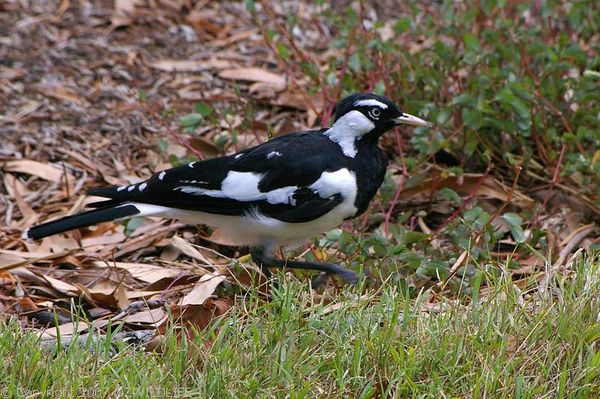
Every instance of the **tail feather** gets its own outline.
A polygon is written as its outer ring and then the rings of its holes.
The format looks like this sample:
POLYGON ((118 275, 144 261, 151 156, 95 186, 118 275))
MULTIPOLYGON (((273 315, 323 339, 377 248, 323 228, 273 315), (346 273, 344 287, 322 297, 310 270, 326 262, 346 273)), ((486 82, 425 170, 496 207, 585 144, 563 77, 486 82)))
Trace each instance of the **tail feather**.
POLYGON ((75 215, 69 216, 53 221, 48 222, 32 227, 24 232, 22 236, 23 239, 32 239, 37 240, 52 235, 67 231, 117 219, 139 214, 140 210, 134 204, 124 204, 115 206, 107 206, 95 209, 75 215))

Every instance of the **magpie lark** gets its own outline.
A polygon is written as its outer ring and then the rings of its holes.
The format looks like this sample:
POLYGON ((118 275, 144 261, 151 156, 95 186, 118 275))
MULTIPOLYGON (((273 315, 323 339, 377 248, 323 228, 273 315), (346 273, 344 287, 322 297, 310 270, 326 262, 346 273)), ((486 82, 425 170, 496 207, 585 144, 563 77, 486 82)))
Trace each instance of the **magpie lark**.
POLYGON ((333 111, 333 124, 328 128, 285 135, 233 155, 196 162, 159 172, 142 182, 130 185, 91 189, 88 194, 107 198, 107 200, 90 204, 95 209, 35 226, 23 232, 23 239, 38 239, 62 232, 116 219, 134 216, 156 216, 178 219, 195 224, 205 224, 220 229, 236 243, 252 247, 252 259, 268 274, 267 267, 284 267, 317 270, 339 275, 347 282, 357 282, 358 274, 336 264, 280 260, 270 255, 276 247, 298 244, 315 235, 336 227, 346 219, 358 216, 363 213, 383 181, 387 164, 386 156, 377 145, 379 137, 397 125, 431 126, 428 122, 403 112, 389 98, 369 93, 357 93, 349 96, 337 103, 333 111))

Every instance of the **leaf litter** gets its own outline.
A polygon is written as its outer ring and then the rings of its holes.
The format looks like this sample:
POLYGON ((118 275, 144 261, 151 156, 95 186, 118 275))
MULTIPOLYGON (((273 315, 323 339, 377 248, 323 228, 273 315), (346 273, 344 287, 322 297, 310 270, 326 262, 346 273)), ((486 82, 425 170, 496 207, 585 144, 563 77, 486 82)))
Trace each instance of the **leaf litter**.
MULTIPOLYGON (((280 134, 314 127, 330 105, 321 94, 308 90, 308 80, 292 74, 266 48, 261 32, 240 4, 210 2, 118 0, 111 6, 64 2, 32 3, 16 1, 7 16, 14 28, 0 28, 8 45, 0 65, 0 133, 5 139, 0 154, 0 216, 0 317, 17 317, 24 328, 36 329, 47 346, 58 338, 76 340, 94 331, 105 332, 107 325, 122 327, 124 340, 135 336, 150 349, 160 349, 161 336, 175 324, 183 326, 183 337, 191 338, 225 313, 240 299, 230 288, 242 292, 255 283, 266 298, 269 294, 264 277, 250 261, 245 248, 231 248, 219 232, 149 217, 131 232, 123 222, 106 223, 34 242, 20 240, 23 227, 80 211, 91 199, 84 195, 85 189, 102 184, 131 184, 184 158, 225 155, 266 140, 271 131, 280 134), (199 126, 190 125, 196 135, 185 135, 171 110, 194 113, 193 101, 209 103, 214 114, 196 117, 199 126), (250 112, 251 123, 239 116, 250 112), (78 312, 71 307, 78 300, 78 312)), ((500 259, 514 259, 517 242, 528 233, 512 212, 537 209, 541 193, 521 184, 512 186, 499 175, 469 174, 454 176, 430 162, 418 177, 409 180, 389 212, 396 219, 404 209, 422 208, 450 219, 457 205, 435 193, 448 188, 462 201, 472 197, 492 214, 508 205, 507 213, 488 222, 498 231, 506 233, 507 250, 494 253, 500 259)), ((576 195, 571 205, 557 213, 538 214, 538 221, 545 229, 555 232, 553 261, 547 273, 566 272, 573 252, 598 240, 599 232, 595 225, 585 225, 582 212, 596 212, 597 208, 585 195, 576 195)), ((429 236, 433 247, 457 252, 447 241, 433 237, 440 222, 425 215, 415 217, 410 227, 429 236)), ((519 266, 510 270, 517 282, 534 273, 542 273, 549 260, 534 254, 518 259, 519 266)), ((296 35, 301 46, 314 52, 314 60, 324 66, 331 60, 345 56, 339 51, 320 47, 313 39, 296 35)), ((450 278, 429 281, 433 293, 428 307, 437 309, 436 296, 445 289, 450 278)), ((469 251, 460 250, 449 271, 454 275, 469 262, 469 251)), ((343 256, 335 246, 321 250, 323 258, 352 260, 353 254, 343 256)), ((554 195, 542 198, 551 210, 564 203, 554 195)), ((392 179, 397 186, 404 177, 401 169, 392 169, 392 179)), ((389 238, 381 218, 372 229, 389 238)), ((328 313, 346 306, 334 301, 325 309, 328 313)), ((348 227, 358 234, 365 231, 359 223, 348 227)), ((394 152, 395 143, 384 140, 386 151, 394 152)), ((280 18, 286 13, 276 7, 274 12, 280 18)), ((378 198, 372 208, 384 206, 378 198)))

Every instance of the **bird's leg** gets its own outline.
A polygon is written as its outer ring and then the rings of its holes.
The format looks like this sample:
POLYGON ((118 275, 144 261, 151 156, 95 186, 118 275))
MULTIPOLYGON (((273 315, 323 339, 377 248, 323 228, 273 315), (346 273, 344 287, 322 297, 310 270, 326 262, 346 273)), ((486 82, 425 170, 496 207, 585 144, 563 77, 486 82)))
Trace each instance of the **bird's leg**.
POLYGON ((359 279, 358 274, 339 265, 329 263, 325 263, 302 261, 294 261, 290 260, 284 261, 268 255, 266 254, 264 249, 260 248, 256 248, 251 251, 251 256, 254 262, 258 264, 264 271, 269 267, 286 268, 302 269, 323 271, 329 274, 337 274, 347 283, 356 283, 359 279))
POLYGON ((260 269, 267 279, 267 280, 271 278, 273 273, 268 269, 272 264, 271 260, 278 261, 278 259, 269 257, 265 254, 265 250, 261 248, 251 248, 250 253, 253 261, 260 269))

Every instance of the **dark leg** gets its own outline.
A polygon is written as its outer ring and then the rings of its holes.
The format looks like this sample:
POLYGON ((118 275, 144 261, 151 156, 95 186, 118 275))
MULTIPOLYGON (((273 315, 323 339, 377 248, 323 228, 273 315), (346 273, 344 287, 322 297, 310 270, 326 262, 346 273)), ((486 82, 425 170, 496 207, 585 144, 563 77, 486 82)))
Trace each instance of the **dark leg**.
POLYGON ((253 261, 259 265, 264 270, 269 267, 302 269, 322 271, 328 274, 337 274, 347 283, 356 283, 359 279, 358 274, 339 265, 328 263, 293 261, 290 260, 284 261, 268 255, 265 252, 261 247, 256 249, 252 249, 251 254, 253 261))

